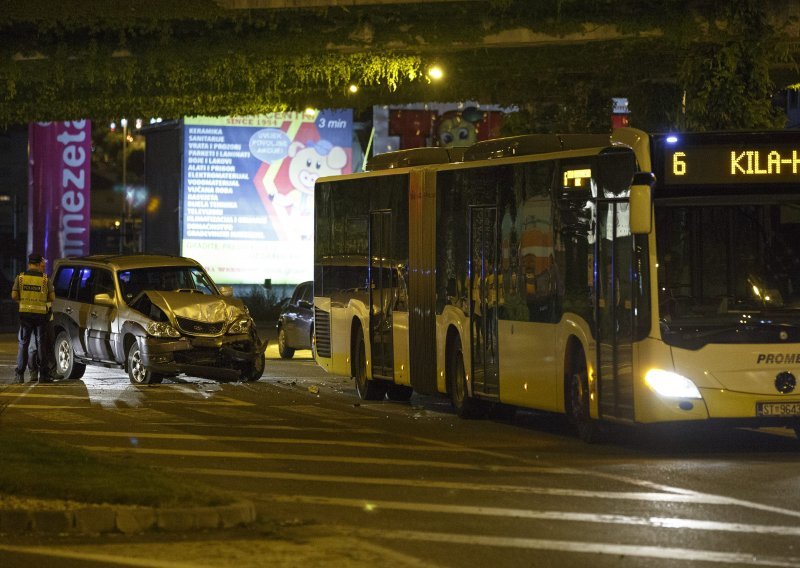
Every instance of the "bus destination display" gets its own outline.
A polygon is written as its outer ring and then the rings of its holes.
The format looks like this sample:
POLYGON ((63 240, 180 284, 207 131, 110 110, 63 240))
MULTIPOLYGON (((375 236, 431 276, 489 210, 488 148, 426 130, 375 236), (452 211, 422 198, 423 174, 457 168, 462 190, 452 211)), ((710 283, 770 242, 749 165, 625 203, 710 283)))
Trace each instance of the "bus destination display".
POLYGON ((664 176, 666 185, 782 183, 800 182, 800 147, 790 144, 758 145, 746 146, 738 145, 718 145, 679 147, 666 147, 664 153, 664 176))

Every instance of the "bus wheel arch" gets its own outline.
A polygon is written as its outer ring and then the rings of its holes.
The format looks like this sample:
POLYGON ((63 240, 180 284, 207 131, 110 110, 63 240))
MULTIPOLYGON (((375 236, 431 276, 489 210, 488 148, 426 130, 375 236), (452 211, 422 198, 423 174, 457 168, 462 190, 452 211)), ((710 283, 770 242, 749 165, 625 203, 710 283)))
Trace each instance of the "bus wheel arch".
POLYGON ((452 387, 450 379, 451 375, 452 351, 460 346, 460 337, 457 331, 453 325, 450 325, 447 330, 446 336, 444 357, 445 373, 445 391, 448 396, 450 396, 452 387))
POLYGON ((354 318, 351 330, 351 376, 353 377, 357 393, 362 400, 381 400, 386 396, 387 386, 384 382, 367 378, 366 344, 361 323, 354 318))
POLYGON ((603 432, 598 421, 591 418, 590 407, 590 398, 586 352, 581 342, 575 336, 571 336, 567 343, 564 365, 564 400, 565 412, 570 422, 576 430, 580 439, 588 443, 593 443, 601 441, 603 432))
POLYGON ((471 396, 470 388, 464 360, 463 348, 460 335, 452 325, 448 330, 446 342, 446 385, 453 407, 459 417, 468 419, 482 417, 484 408, 480 401, 471 396))

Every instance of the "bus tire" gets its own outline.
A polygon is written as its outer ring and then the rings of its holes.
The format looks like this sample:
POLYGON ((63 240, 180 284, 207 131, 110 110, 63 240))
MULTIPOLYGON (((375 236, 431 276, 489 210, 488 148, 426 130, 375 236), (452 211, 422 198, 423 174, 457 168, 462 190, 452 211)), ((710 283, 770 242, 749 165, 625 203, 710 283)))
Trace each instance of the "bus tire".
POLYGON ((387 391, 387 386, 383 383, 373 380, 367 379, 366 360, 366 353, 363 335, 363 332, 359 329, 356 333, 352 356, 354 377, 356 390, 359 396, 363 400, 383 400, 387 391))
POLYGON ((387 395, 390 400, 398 402, 405 402, 409 401, 413 393, 413 388, 405 385, 399 385, 391 382, 388 386, 387 395))
POLYGON ((590 403, 588 385, 588 378, 585 363, 579 362, 569 377, 567 386, 568 390, 568 418, 575 428, 580 439, 589 444, 600 442, 603 434, 599 423, 590 417, 590 403))
POLYGON ((465 419, 469 419, 480 418, 483 414, 482 402, 468 395, 468 389, 467 380, 462 350, 459 348, 452 349, 451 361, 449 366, 450 372, 450 391, 452 404, 458 416, 465 419))

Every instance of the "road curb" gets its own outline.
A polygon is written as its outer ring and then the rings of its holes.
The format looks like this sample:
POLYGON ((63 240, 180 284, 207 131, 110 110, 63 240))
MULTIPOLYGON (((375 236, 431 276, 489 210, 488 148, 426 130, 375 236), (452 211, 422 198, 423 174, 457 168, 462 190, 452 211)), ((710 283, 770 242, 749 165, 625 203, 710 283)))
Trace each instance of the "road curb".
POLYGON ((0 509, 0 534, 16 533, 97 534, 112 533, 135 534, 151 531, 180 532, 202 529, 225 529, 252 524, 256 519, 255 505, 249 501, 240 501, 232 504, 217 506, 162 508, 157 507, 89 505, 64 510, 0 509))

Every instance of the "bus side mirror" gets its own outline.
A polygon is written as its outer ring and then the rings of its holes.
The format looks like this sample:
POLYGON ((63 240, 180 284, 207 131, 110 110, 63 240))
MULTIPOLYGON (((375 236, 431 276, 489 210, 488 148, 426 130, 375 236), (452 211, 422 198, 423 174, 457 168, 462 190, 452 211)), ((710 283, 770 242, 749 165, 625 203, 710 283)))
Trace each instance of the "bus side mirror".
POLYGON ((652 189, 655 179, 652 173, 637 173, 634 177, 633 183, 630 189, 630 216, 629 220, 631 233, 638 235, 645 235, 650 233, 652 229, 652 189))

